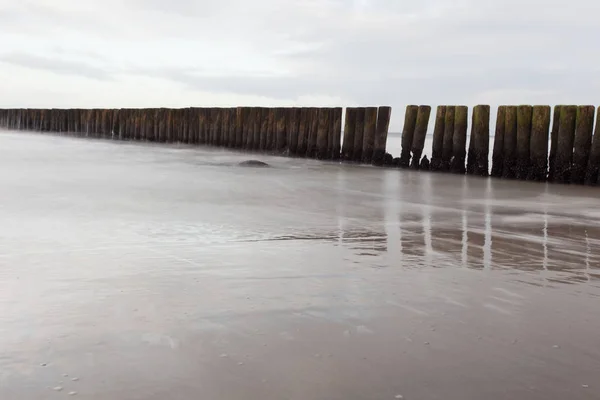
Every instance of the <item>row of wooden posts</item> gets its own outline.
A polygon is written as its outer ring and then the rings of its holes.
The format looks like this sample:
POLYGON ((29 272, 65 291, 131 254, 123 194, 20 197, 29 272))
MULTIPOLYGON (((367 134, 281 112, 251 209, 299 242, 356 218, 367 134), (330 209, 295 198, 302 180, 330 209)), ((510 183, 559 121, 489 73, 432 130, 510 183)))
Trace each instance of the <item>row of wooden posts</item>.
MULTIPOLYGON (((546 105, 525 105, 511 106, 503 105, 498 107, 495 127, 491 172, 488 158, 490 142, 490 106, 478 105, 473 108, 469 147, 466 147, 467 138, 468 110, 466 106, 441 106, 437 107, 433 136, 432 159, 425 167, 435 171, 448 171, 453 173, 486 176, 490 175, 498 178, 594 185, 598 184, 600 167, 600 110, 591 105, 556 105, 552 114, 551 107, 546 105), (598 116, 594 130, 594 117, 597 112, 598 116)), ((430 112, 430 106, 408 106, 406 110, 400 162, 407 167, 412 154, 413 160, 411 166, 418 169, 423 167, 423 161, 419 162, 430 112)))
MULTIPOLYGON (((234 108, 130 109, 16 109, 0 110, 0 126, 8 129, 63 133, 79 136, 172 143, 180 143, 217 146, 328 160, 339 160, 342 156, 341 142, 342 132, 342 108, 295 108, 238 107, 234 108)), ((383 106, 352 109, 356 116, 351 127, 346 123, 345 129, 357 132, 349 144, 347 135, 344 143, 347 159, 383 165, 391 111, 390 107, 383 106)))
POLYGON ((466 105, 439 105, 435 117, 431 161, 422 156, 432 109, 426 105, 408 105, 405 114, 400 158, 393 158, 386 149, 392 107, 346 107, 342 144, 342 108, 266 108, 262 107, 153 109, 0 109, 0 128, 62 133, 90 137, 208 145, 327 160, 340 160, 390 166, 512 179, 596 185, 599 181, 600 163, 600 107, 594 133, 595 106, 556 105, 553 114, 550 106, 538 105, 499 106, 497 112, 491 171, 488 158, 490 145, 490 105, 477 105, 472 109, 470 141, 467 148, 467 135, 470 111, 466 105))

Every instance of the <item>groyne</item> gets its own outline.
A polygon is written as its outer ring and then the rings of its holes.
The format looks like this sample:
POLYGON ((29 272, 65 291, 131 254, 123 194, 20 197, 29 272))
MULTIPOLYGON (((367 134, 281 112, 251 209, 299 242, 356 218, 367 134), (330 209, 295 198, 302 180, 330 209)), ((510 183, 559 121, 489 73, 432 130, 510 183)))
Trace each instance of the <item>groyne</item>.
POLYGON ((588 185, 597 185, 600 180, 600 125, 597 107, 589 105, 503 105, 497 107, 493 143, 490 143, 490 117, 492 111, 489 105, 477 105, 470 110, 467 105, 439 105, 434 113, 429 105, 407 105, 405 112, 399 157, 394 158, 387 146, 387 141, 392 109, 388 106, 318 108, 314 107, 252 107, 213 108, 82 109, 0 109, 0 128, 84 137, 212 146, 286 156, 368 164, 382 166, 510 179, 588 185), (431 119, 433 123, 431 160, 422 155, 431 119), (491 146, 493 146, 492 159, 488 160, 491 146))

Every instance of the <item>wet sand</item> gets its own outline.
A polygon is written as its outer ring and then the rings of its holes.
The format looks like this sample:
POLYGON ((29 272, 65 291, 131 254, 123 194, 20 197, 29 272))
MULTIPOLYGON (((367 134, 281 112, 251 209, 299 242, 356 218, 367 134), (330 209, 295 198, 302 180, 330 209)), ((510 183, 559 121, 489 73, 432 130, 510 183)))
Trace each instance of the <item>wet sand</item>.
POLYGON ((600 399, 600 205, 598 189, 381 169, 182 147, 172 147, 0 132, 0 400, 16 400, 68 398, 125 400, 142 399, 447 399, 600 399), (272 168, 243 168, 234 165, 250 157, 271 163, 272 168))

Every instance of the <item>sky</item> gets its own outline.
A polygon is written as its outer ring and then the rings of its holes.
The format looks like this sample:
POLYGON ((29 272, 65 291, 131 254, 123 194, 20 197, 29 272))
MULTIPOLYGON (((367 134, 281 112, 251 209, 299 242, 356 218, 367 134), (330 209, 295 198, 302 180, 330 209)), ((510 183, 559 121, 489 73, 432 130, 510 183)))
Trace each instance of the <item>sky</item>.
POLYGON ((37 108, 197 107, 258 106, 393 106, 390 130, 401 131, 404 109, 408 104, 464 104, 471 107, 477 104, 596 104, 600 91, 600 54, 598 50, 600 2, 588 0, 251 0, 0 0, 0 108, 26 107, 37 108))

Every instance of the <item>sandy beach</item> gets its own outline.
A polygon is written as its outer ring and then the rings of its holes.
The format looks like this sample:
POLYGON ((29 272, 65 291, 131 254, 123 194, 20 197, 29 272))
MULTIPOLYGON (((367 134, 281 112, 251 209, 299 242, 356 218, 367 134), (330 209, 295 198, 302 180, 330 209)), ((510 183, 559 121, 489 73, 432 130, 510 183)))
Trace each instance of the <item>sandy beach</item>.
POLYGON ((238 153, 215 149, 116 142, 0 131, 0 400, 29 400, 71 398, 102 400, 273 399, 540 400, 600 398, 600 189, 594 188, 486 179, 238 153), (238 167, 238 161, 257 159, 270 163, 270 168, 238 167))

